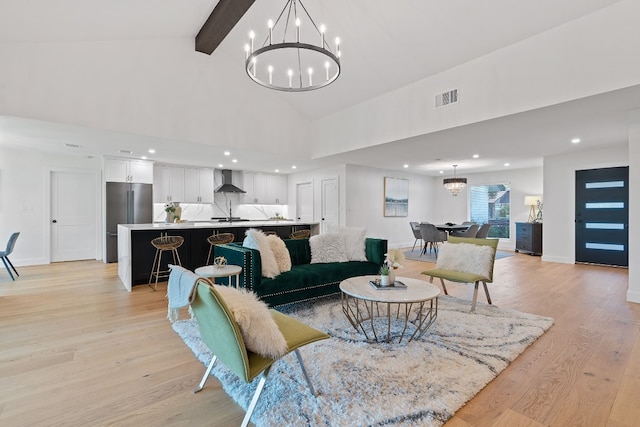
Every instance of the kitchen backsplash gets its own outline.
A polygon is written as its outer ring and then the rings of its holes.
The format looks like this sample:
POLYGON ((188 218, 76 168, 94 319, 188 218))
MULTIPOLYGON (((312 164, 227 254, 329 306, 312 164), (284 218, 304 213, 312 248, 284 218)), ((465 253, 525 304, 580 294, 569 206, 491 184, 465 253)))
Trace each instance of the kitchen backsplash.
MULTIPOLYGON (((279 215, 288 219, 288 205, 268 205, 240 204, 238 205, 232 205, 232 216, 253 220, 265 220, 279 215)), ((228 204, 225 210, 217 204, 197 204, 179 203, 182 210, 181 220, 190 221, 210 221, 212 217, 228 217, 228 204)), ((164 222, 166 215, 164 208, 164 204, 155 203, 153 207, 153 217, 154 222, 164 222)))

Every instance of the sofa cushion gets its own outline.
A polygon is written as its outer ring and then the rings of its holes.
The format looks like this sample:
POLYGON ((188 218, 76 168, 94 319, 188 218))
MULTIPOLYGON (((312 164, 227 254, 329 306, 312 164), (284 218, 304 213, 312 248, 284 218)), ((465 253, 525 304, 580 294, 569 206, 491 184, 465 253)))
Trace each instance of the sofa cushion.
POLYGON ((246 236, 243 242, 243 246, 260 251, 260 255, 262 276, 270 278, 277 276, 280 272, 276 259, 266 235, 261 230, 255 229, 248 229, 246 232, 246 236))
POLYGON ((361 227, 351 227, 335 226, 331 228, 331 234, 338 234, 344 236, 346 254, 349 261, 367 261, 365 250, 365 239, 366 229, 361 227))
POLYGON ((309 243, 311 251, 311 264, 320 263, 344 262, 348 261, 344 236, 337 234, 324 234, 320 235, 314 235, 309 239, 309 243))
POLYGON ((284 241, 289 253, 291 260, 293 266, 303 264, 310 264, 311 260, 311 254, 309 242, 309 239, 288 239, 284 241))
POLYGON ((289 252, 284 242, 281 238, 276 235, 268 235, 267 239, 270 245, 272 251, 275 257, 278 267, 280 273, 285 272, 290 270, 292 266, 291 258, 290 257, 289 252))

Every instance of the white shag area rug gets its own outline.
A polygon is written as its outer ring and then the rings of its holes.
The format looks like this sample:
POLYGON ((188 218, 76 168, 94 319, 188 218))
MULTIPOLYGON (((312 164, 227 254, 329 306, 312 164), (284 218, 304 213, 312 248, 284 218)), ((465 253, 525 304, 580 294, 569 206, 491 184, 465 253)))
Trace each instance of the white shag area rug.
MULTIPOLYGON (((313 397, 305 382, 295 355, 290 354, 274 364, 251 420, 256 426, 440 426, 505 368, 553 324, 553 319, 478 303, 475 313, 470 313, 470 301, 441 295, 437 320, 422 338, 408 343, 370 343, 352 327, 343 313, 339 298, 330 298, 311 303, 291 305, 282 311, 330 334, 331 338, 305 346, 300 349, 306 368, 319 396, 313 397)), ((218 362, 211 373, 221 381, 226 392, 246 410, 258 381, 246 384, 218 362)), ((195 319, 177 321, 172 326, 201 362, 207 365, 211 359, 211 353, 201 340, 195 319)))

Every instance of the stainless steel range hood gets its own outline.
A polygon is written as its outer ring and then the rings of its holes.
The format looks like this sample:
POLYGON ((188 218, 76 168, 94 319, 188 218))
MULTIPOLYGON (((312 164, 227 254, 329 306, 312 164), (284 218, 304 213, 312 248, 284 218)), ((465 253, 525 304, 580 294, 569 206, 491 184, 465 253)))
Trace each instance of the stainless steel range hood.
POLYGON ((215 193, 245 193, 247 192, 232 184, 232 170, 221 170, 222 178, 222 185, 215 189, 215 193))

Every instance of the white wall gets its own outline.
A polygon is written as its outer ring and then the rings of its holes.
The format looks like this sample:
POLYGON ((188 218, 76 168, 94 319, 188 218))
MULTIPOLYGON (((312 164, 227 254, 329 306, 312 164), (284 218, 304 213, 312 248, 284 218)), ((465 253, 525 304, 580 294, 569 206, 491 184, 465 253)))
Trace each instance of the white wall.
POLYGON ((426 176, 387 170, 351 165, 347 165, 346 186, 346 225, 364 227, 367 231, 367 236, 387 239, 390 247, 403 247, 412 246, 415 240, 409 224, 410 221, 420 222, 428 219, 433 208, 431 201, 434 193, 434 178, 426 176), (384 217, 384 181, 385 177, 408 179, 409 183, 409 212, 407 217, 384 217))
MULTIPOLYGON (((0 245, 3 249, 10 235, 16 231, 21 232, 10 260, 17 266, 41 264, 48 262, 50 255, 48 246, 50 229, 49 207, 47 203, 50 190, 48 187, 50 170, 102 170, 101 159, 72 155, 27 151, 0 145, 0 245)), ((97 226, 102 230, 103 225, 100 219, 97 226)))
POLYGON ((636 53, 640 40, 640 26, 636 23, 640 12, 640 1, 626 0, 566 24, 430 77, 313 122, 314 157, 322 157, 368 146, 380 144, 534 109, 634 85, 640 83, 640 56, 636 53), (455 88, 459 89, 459 103, 446 108, 434 109, 434 95, 455 88))
MULTIPOLYGON (((566 154, 544 157, 544 217, 543 240, 543 260, 571 264, 575 262, 575 209, 574 205, 575 197, 575 170, 602 168, 629 165, 629 146, 625 144, 620 144, 603 149, 581 150, 566 154)), ((634 181, 630 180, 632 185, 634 181)))

